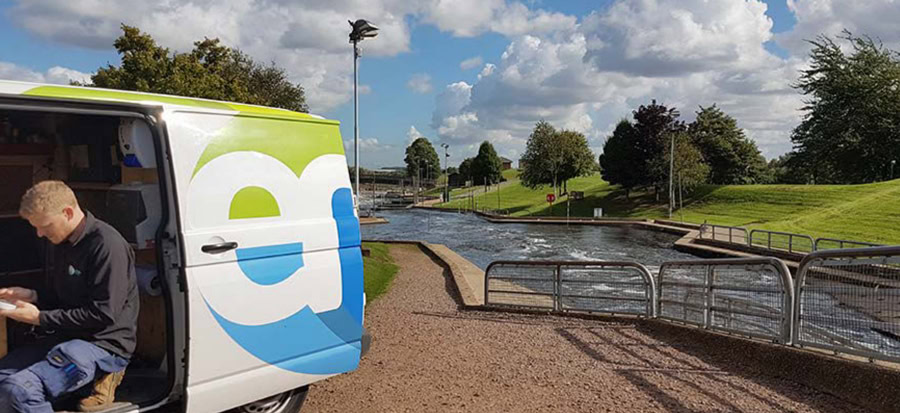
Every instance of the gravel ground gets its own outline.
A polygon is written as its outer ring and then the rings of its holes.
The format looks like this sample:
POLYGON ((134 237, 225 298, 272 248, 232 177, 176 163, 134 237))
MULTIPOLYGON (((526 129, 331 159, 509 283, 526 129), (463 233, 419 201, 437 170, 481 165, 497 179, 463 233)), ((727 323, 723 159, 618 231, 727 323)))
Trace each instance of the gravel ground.
POLYGON ((415 246, 392 246, 391 253, 401 268, 389 292, 366 308, 366 325, 375 337, 372 349, 362 361, 359 370, 312 385, 303 413, 326 412, 666 412, 867 412, 862 408, 784 378, 762 375, 740 367, 739 354, 721 349, 717 352, 690 339, 690 334, 651 330, 644 321, 623 319, 586 320, 553 316, 464 311, 458 310, 455 291, 448 274, 415 246))

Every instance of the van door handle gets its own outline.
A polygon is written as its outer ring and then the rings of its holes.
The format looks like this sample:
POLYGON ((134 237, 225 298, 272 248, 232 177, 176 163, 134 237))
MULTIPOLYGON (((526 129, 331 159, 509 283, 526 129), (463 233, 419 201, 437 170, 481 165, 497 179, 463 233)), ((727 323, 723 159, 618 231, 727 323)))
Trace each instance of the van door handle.
POLYGON ((228 251, 234 249, 238 247, 238 242, 222 242, 222 243, 202 245, 201 251, 205 253, 212 254, 216 254, 228 251))

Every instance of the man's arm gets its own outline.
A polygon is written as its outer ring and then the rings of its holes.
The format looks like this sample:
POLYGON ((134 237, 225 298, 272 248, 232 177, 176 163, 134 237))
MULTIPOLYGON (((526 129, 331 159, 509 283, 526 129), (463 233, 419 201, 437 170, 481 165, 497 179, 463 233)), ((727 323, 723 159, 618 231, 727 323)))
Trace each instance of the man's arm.
POLYGON ((100 328, 113 324, 115 320, 115 313, 123 308, 128 292, 128 279, 129 263, 127 246, 123 244, 115 245, 101 245, 95 246, 93 265, 85 271, 86 276, 91 277, 89 301, 80 307, 69 309, 57 309, 40 311, 39 318, 39 325, 48 329, 69 329, 100 328))

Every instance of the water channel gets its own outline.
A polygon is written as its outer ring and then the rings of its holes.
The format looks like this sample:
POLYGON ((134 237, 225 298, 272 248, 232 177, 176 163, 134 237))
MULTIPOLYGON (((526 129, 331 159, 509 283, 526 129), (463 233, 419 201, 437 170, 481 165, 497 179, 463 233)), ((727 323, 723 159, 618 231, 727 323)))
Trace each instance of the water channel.
POLYGON ((627 227, 547 224, 492 224, 474 215, 422 210, 403 210, 398 211, 381 211, 378 215, 387 219, 389 224, 362 226, 362 237, 367 240, 418 240, 434 243, 444 244, 482 269, 495 260, 581 260, 634 261, 642 263, 655 273, 662 262, 697 258, 671 249, 678 236, 669 234, 627 227))
MULTIPOLYGON (((656 276, 661 264, 668 261, 698 259, 692 255, 675 251, 672 246, 679 236, 624 226, 611 227, 603 226, 544 224, 492 224, 474 215, 422 210, 379 211, 378 215, 388 220, 390 224, 368 225, 361 227, 364 240, 418 240, 445 245, 482 269, 497 260, 578 260, 633 261, 643 264, 656 276)), ((846 320, 844 325, 820 324, 820 320, 806 320, 822 331, 829 332, 863 347, 895 356, 900 355, 900 342, 876 332, 872 326, 891 331, 899 327, 890 323, 880 322, 859 311, 844 305, 830 294, 815 293, 808 298, 817 305, 807 311, 824 318, 835 317, 846 320)), ((738 284, 755 285, 774 285, 774 274, 759 273, 756 279, 742 279, 738 284)), ((762 320, 738 315, 734 321, 747 323, 744 328, 761 333, 765 332, 753 326, 762 320)), ((760 295, 733 293, 731 298, 747 302, 764 300, 760 295)), ((672 275, 677 281, 684 276, 675 271, 672 275)), ((679 290, 670 293, 687 294, 679 290)), ((769 327, 777 328, 777 322, 769 327)))

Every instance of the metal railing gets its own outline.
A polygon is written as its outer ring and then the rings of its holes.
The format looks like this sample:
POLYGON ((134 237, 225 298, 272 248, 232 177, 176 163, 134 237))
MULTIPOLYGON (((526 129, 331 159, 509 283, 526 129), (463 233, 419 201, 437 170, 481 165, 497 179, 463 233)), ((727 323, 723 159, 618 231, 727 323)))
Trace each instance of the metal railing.
POLYGON ((858 241, 846 240, 830 238, 816 238, 814 246, 814 250, 819 251, 821 250, 838 249, 866 247, 881 247, 885 245, 880 244, 858 241), (822 248, 828 244, 828 243, 837 244, 837 248, 822 248))
POLYGON ((816 250, 816 243, 813 238, 807 235, 758 229, 754 229, 750 233, 748 246, 764 247, 770 250, 783 250, 791 253, 798 252, 808 253, 816 250), (758 234, 764 234, 760 237, 757 237, 758 234))
POLYGON ((491 306, 517 307, 558 311, 579 311, 618 314, 630 314, 651 317, 655 316, 656 290, 655 281, 647 268, 638 263, 602 261, 597 262, 551 261, 496 261, 489 265, 485 273, 485 304, 491 306))
POLYGON ((700 226, 699 235, 700 239, 708 239, 746 244, 749 237, 747 229, 740 227, 725 226, 710 224, 704 224, 700 226))
POLYGON ((793 282, 787 266, 780 260, 772 258, 713 259, 667 262, 661 266, 658 281, 658 318, 698 325, 705 328, 766 339, 782 343, 790 343, 793 296, 793 282))
POLYGON ((796 280, 792 336, 794 344, 881 360, 900 362, 900 246, 818 251, 807 255, 801 263, 796 280))

